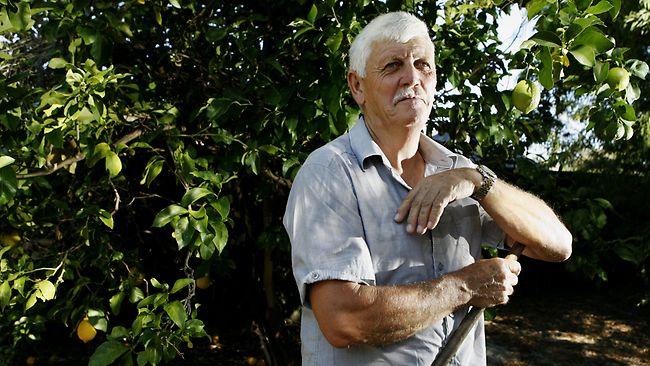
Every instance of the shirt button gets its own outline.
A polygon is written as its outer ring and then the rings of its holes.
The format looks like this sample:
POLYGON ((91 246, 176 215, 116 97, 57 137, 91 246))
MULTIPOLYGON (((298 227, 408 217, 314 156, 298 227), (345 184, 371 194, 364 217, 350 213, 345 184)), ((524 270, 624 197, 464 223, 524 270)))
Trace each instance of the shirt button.
POLYGON ((313 273, 312 276, 313 279, 317 279, 319 278, 319 274, 317 273, 313 273))

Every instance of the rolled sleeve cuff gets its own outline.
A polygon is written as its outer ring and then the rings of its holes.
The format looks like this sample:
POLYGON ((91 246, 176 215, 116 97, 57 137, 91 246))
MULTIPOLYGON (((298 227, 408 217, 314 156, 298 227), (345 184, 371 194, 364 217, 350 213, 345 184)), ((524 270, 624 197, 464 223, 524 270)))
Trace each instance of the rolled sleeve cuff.
POLYGON ((374 276, 360 276, 349 271, 323 270, 318 269, 308 272, 300 281, 299 291, 301 303, 305 306, 311 308, 308 297, 308 285, 321 281, 332 280, 347 281, 362 284, 362 285, 375 286, 375 281, 374 276))

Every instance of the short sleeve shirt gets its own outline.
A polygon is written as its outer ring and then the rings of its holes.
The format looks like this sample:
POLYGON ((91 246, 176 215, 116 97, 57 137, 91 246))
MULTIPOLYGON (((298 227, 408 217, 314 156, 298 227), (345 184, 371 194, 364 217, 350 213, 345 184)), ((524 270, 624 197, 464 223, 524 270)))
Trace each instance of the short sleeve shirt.
MULTIPOLYGON (((325 280, 345 280, 372 286, 408 284, 431 280, 469 265, 479 258, 482 244, 497 246, 503 242, 504 234, 476 201, 470 198, 456 200, 446 207, 437 226, 423 235, 407 233, 404 223, 395 223, 394 217, 401 203, 411 189, 393 168, 379 147, 372 139, 362 118, 350 131, 310 154, 294 180, 283 221, 291 242, 293 271, 303 306, 301 326, 302 365, 429 365, 468 311, 465 307, 403 341, 380 347, 364 345, 343 349, 333 347, 324 337, 311 310, 307 293, 309 284, 325 280)), ((470 160, 448 150, 422 133, 418 147, 426 163, 425 176, 456 168, 475 166, 470 160)), ((482 319, 465 341, 451 364, 462 365, 486 365, 484 330, 482 319)))

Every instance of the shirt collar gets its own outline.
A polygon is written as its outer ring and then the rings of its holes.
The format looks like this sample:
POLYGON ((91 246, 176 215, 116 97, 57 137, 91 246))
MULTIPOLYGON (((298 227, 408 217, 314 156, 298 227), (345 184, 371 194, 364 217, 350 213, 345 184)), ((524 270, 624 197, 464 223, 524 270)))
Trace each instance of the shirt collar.
MULTIPOLYGON (((350 144, 359 164, 360 168, 365 171, 366 160, 373 156, 379 156, 387 167, 391 167, 390 162, 376 142, 371 137, 362 116, 360 116, 358 120, 349 133, 350 144)), ((432 165, 437 169, 435 171, 452 169, 456 165, 457 155, 427 136, 423 133, 420 134, 419 149, 427 164, 432 165)))

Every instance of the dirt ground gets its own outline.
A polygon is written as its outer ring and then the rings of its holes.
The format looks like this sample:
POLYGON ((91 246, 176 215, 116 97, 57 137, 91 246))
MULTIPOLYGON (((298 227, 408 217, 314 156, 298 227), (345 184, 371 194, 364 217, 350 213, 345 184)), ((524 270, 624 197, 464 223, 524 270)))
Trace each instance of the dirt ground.
POLYGON ((553 365, 557 366, 570 365, 628 365, 643 366, 650 365, 650 309, 646 306, 641 308, 636 305, 642 296, 637 289, 611 289, 605 292, 598 292, 592 289, 577 288, 572 290, 566 289, 552 293, 541 292, 513 298, 510 303, 500 309, 493 320, 486 322, 486 333, 488 348, 488 365, 493 366, 553 365))

